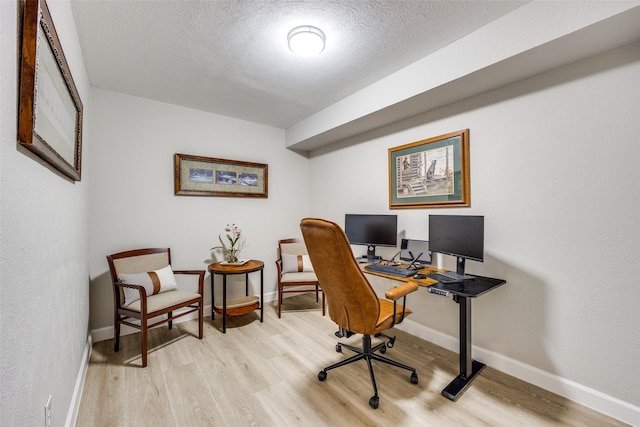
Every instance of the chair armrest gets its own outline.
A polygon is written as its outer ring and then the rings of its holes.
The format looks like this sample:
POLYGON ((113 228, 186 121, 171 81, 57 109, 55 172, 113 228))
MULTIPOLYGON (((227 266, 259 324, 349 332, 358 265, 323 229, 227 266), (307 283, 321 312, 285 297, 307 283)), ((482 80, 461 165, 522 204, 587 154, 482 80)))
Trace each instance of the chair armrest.
MULTIPOLYGON (((141 307, 141 311, 146 313, 147 299, 147 295, 146 290, 144 286, 140 285, 126 283, 119 281, 115 281, 115 285, 121 288, 125 288, 124 287, 138 290, 140 295, 141 307)), ((120 301, 121 296, 118 296, 117 302, 118 308, 127 308, 122 306, 123 301, 120 301)))
POLYGON ((394 302, 394 310, 392 327, 396 324, 402 323, 402 322, 406 316, 406 295, 410 293, 414 292, 418 289, 418 285, 414 282, 408 282, 401 285, 399 285, 385 292, 385 298, 394 302), (397 300, 403 297, 402 306, 402 313, 400 319, 400 321, 396 322, 397 304, 397 300))
POLYGON ((418 290, 418 285, 414 282, 408 282, 401 285, 399 285, 385 292, 385 298, 392 301, 395 301, 402 297, 403 297, 410 293, 414 292, 418 290))
POLYGON ((174 275, 175 274, 194 275, 199 275, 198 282, 198 293, 203 297, 205 271, 203 270, 173 270, 174 275))
POLYGON ((116 284, 116 286, 129 288, 136 289, 143 295, 146 297, 146 289, 141 285, 131 284, 123 282, 118 281, 114 283, 116 284))

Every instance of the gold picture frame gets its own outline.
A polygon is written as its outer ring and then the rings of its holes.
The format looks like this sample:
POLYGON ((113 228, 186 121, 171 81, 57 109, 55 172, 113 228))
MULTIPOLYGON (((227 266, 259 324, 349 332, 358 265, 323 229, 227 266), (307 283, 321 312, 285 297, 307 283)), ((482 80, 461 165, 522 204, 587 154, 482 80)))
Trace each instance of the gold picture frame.
POLYGON ((18 143, 34 153, 64 175, 74 181, 81 181, 82 123, 83 107, 45 0, 25 0, 24 5, 24 16, 22 34, 22 51, 20 75, 18 127, 18 143))
POLYGON ((469 143, 469 128, 393 148, 388 149, 389 161, 389 209, 456 207, 470 207, 469 143))
POLYGON ((174 158, 174 173, 175 195, 190 196, 240 197, 268 198, 268 165, 266 164, 213 158, 175 153, 174 158))

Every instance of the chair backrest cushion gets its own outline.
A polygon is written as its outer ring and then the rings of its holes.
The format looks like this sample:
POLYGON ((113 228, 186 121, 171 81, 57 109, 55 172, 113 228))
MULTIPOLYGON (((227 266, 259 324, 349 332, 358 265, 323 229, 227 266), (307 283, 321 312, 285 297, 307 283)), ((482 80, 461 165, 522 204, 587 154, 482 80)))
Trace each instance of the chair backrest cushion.
POLYGON ((281 262, 282 273, 310 272, 314 272, 313 266, 310 259, 305 243, 300 241, 293 241, 296 239, 290 239, 287 242, 279 241, 279 250, 281 262))
POLYGON ((321 287, 326 295, 331 319, 340 326, 355 333, 370 334, 375 331, 380 311, 380 303, 378 297, 361 270, 353 254, 347 237, 342 229, 338 224, 326 220, 306 218, 301 221, 301 229, 308 251, 321 287))
MULTIPOLYGON (((153 271, 137 273, 118 273, 118 279, 122 282, 130 284, 140 285, 144 287, 148 296, 154 294, 177 290, 177 283, 173 272, 171 266, 167 266, 153 271)), ((123 287, 124 301, 123 305, 127 306, 139 299, 139 292, 135 289, 123 287)))
POLYGON ((314 272, 313 266, 310 259, 309 255, 301 255, 285 254, 283 253, 281 257, 282 261, 282 273, 303 272, 314 272))

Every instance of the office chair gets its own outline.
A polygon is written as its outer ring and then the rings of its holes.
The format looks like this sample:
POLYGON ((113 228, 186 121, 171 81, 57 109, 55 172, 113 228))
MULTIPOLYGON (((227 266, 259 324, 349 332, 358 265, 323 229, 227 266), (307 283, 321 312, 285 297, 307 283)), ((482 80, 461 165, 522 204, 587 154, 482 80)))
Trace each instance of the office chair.
POLYGON ((418 384, 418 376, 414 368, 382 356, 376 352, 384 354, 387 348, 393 346, 394 339, 381 333, 401 322, 411 311, 405 307, 406 295, 417 290, 419 285, 410 281, 385 292, 386 299, 379 299, 360 268, 353 254, 347 237, 342 229, 335 223, 320 219, 305 218, 301 222, 301 230, 312 262, 322 290, 326 294, 330 318, 340 327, 338 336, 344 335, 340 331, 350 334, 362 334, 363 346, 360 348, 342 343, 336 344, 336 351, 341 352, 343 346, 357 354, 325 368, 317 375, 320 381, 326 380, 328 371, 362 359, 366 360, 374 393, 368 404, 375 409, 379 406, 379 398, 372 364, 374 360, 411 371, 410 381, 414 384, 418 384), (372 346, 371 336, 386 337, 391 340, 372 346), (396 303, 401 297, 404 303, 399 307, 396 303))

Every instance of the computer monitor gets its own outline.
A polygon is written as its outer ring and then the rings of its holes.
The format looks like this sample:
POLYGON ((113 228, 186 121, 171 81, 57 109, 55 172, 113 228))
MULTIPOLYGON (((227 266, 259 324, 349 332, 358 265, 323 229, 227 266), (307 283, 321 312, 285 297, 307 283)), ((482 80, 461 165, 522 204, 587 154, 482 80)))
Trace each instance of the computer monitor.
POLYGON ((397 247, 397 215, 383 214, 345 214, 345 233, 351 244, 356 245, 367 245, 367 260, 371 262, 379 258, 375 254, 376 246, 380 246, 397 247))
POLYGON ((419 264, 431 264, 431 252, 429 248, 429 241, 409 239, 401 239, 401 249, 399 258, 403 261, 412 262, 419 264))
POLYGON ((429 215, 429 247, 431 251, 454 256, 457 257, 457 274, 464 275, 465 263, 466 259, 483 262, 484 258, 484 216, 446 215, 429 215))

